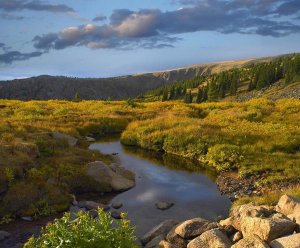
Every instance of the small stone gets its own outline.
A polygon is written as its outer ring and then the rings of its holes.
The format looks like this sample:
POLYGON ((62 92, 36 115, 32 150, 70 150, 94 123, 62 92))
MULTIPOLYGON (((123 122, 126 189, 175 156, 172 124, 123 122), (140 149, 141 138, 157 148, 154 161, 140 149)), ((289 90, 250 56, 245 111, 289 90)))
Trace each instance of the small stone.
POLYGON ((21 217, 22 220, 31 222, 32 220, 33 222, 33 218, 31 217, 24 216, 26 217, 21 217))
POLYGON ((120 209, 123 205, 123 204, 119 202, 114 202, 116 203, 112 203, 111 207, 112 205, 112 208, 116 209, 120 209))
POLYGON ((162 210, 166 210, 172 207, 173 205, 174 207, 174 203, 166 202, 159 202, 155 204, 156 208, 162 210))
POLYGON ((111 211, 111 217, 115 219, 121 219, 122 217, 121 216, 121 212, 117 211, 113 211, 112 213, 111 211))
POLYGON ((86 140, 89 142, 95 142, 96 140, 92 137, 86 136, 86 140))

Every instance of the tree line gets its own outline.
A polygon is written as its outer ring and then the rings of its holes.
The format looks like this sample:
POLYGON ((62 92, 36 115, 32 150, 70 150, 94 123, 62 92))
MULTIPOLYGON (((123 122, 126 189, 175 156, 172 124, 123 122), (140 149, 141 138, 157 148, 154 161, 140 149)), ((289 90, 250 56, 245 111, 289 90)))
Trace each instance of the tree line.
POLYGON ((300 54, 291 55, 277 58, 269 62, 257 63, 252 63, 241 68, 237 68, 214 74, 207 76, 198 76, 191 79, 180 81, 167 86, 163 86, 149 92, 148 94, 160 97, 162 101, 181 99, 186 103, 190 103, 194 102, 199 103, 207 101, 216 101, 228 96, 233 96, 237 94, 239 86, 244 82, 248 85, 248 91, 259 90, 269 86, 278 81, 283 79, 286 84, 289 84, 300 80, 300 54), (194 89, 198 88, 196 95, 192 93, 192 89, 194 89))

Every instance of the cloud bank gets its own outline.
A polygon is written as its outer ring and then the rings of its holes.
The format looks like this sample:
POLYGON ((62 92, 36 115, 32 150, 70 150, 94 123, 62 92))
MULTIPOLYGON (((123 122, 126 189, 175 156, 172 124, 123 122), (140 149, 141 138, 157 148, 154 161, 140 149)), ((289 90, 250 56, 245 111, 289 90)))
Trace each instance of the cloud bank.
MULTIPOLYGON (((205 31, 211 31, 226 34, 230 34, 234 33, 276 37, 281 37, 300 32, 300 27, 298 19, 300 14, 300 0, 229 0, 225 1, 217 0, 174 0, 173 2, 181 5, 181 8, 171 11, 162 11, 158 9, 144 9, 137 11, 126 9, 120 9, 114 10, 107 23, 101 25, 89 24, 72 27, 68 27, 56 33, 51 33, 35 36, 32 41, 35 49, 42 52, 47 52, 53 49, 58 50, 74 46, 84 46, 91 49, 131 49, 140 48, 149 49, 171 47, 181 39, 177 37, 181 34, 205 31)), ((29 8, 41 9, 49 9, 49 11, 70 11, 72 9, 64 5, 54 5, 44 4, 39 1, 24 1, 14 0, 3 2, 15 3, 10 5, 6 3, 4 7, 2 1, 2 8, 9 10, 29 8)), ((103 21, 106 17, 101 16, 94 18, 94 21, 103 21)), ((11 63, 14 59, 6 58, 11 63)))
POLYGON ((29 0, 1 0, 0 3, 0 9, 7 11, 12 11, 29 10, 38 11, 59 12, 74 12, 74 10, 70 7, 63 4, 50 4, 37 0, 27 1, 29 0))

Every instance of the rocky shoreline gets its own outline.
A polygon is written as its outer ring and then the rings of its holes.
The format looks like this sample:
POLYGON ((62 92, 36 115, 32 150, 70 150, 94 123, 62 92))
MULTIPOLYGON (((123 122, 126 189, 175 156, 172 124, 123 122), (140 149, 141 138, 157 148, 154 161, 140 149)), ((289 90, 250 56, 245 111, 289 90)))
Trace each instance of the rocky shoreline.
POLYGON ((287 195, 283 195, 275 207, 269 206, 258 206, 252 203, 233 207, 228 218, 217 222, 212 222, 199 217, 181 222, 174 220, 166 220, 152 229, 141 238, 141 242, 145 248, 231 248, 300 248, 300 200, 287 195))

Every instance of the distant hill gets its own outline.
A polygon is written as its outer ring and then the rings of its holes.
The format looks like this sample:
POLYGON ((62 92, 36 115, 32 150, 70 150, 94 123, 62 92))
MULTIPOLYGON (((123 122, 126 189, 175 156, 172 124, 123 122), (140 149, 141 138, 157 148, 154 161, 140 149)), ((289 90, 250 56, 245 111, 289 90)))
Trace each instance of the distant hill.
POLYGON ((267 58, 250 59, 235 61, 229 61, 194 65, 165 71, 110 78, 72 78, 60 76, 51 76, 45 75, 24 79, 17 79, 9 81, 0 81, 0 98, 5 99, 34 100, 62 99, 71 100, 78 94, 81 99, 102 100, 110 99, 115 100, 133 98, 164 85, 169 85, 177 81, 189 79, 203 75, 208 75, 235 68, 239 68, 245 65, 253 63, 258 63, 272 60, 272 56, 267 58))

